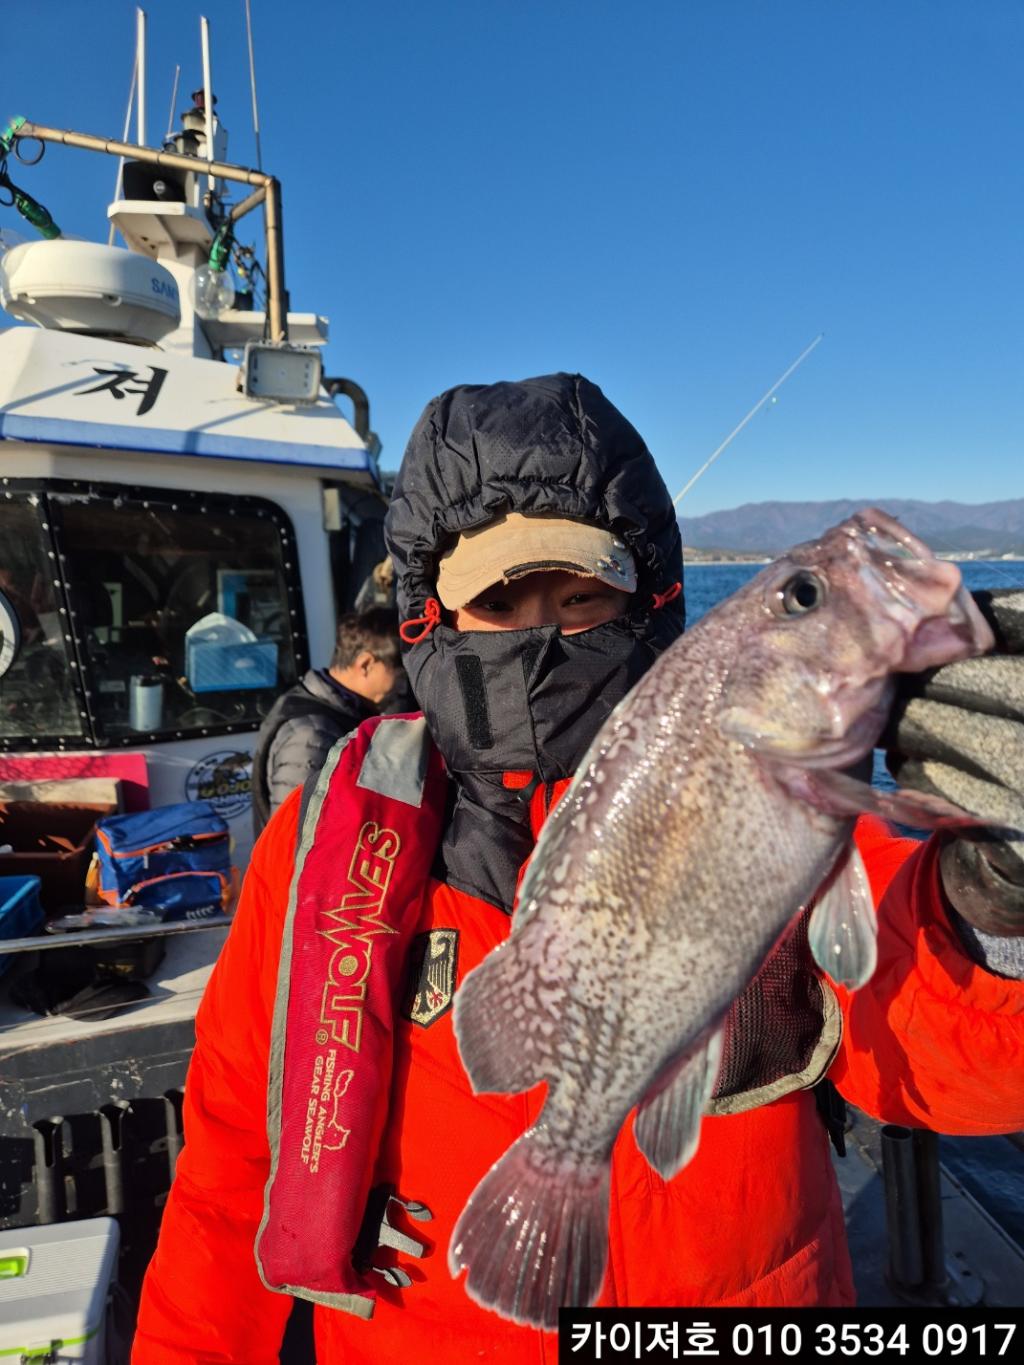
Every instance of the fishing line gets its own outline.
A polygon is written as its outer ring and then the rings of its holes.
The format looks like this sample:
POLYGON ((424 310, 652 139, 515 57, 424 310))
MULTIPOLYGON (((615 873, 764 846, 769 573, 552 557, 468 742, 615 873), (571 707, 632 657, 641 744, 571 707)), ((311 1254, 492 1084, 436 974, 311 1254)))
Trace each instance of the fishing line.
POLYGON ((684 496, 731 443, 738 434, 819 344, 825 336, 823 332, 817 335, 751 409, 685 485, 672 502, 675 508, 684 496))

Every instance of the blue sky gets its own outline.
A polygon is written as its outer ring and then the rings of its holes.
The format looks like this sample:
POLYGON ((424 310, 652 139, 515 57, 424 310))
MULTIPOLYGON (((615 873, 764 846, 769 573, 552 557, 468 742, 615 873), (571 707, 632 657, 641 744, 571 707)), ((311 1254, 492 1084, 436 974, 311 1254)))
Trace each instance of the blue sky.
MULTIPOLYGON (((771 498, 916 497, 982 501, 1024 496, 1024 160, 1024 7, 1019 0, 438 0, 252 0, 264 167, 282 177, 291 307, 331 318, 327 371, 350 375, 367 389, 387 468, 395 466, 424 401, 447 386, 574 368, 596 380, 643 433, 674 493, 819 330, 825 340, 684 501, 686 514, 771 498)), ((3 114, 120 137, 131 73, 135 5, 124 0, 37 0, 4 28, 3 114)), ((254 164, 243 0, 149 0, 149 141, 165 130, 175 64, 182 63, 182 94, 200 85, 199 14, 212 20, 214 84, 234 160, 254 164)), ((102 238, 117 165, 112 160, 51 147, 42 165, 17 176, 72 234, 102 238)), ((12 210, 0 210, 0 226, 21 227, 12 210)))

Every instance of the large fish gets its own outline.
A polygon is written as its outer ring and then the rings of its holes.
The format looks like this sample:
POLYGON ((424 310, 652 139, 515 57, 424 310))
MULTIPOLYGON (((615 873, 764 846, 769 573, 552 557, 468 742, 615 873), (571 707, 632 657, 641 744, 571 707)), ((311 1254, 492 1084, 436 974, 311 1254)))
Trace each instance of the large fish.
POLYGON ((807 928, 815 959, 835 980, 860 986, 874 970, 876 919, 864 869, 850 839, 856 814, 871 809, 920 826, 960 817, 961 811, 932 796, 878 793, 844 771, 870 752, 888 714, 894 672, 919 670, 985 652, 994 640, 954 565, 940 560, 882 511, 867 510, 770 565, 669 649, 608 719, 542 834, 524 879, 510 937, 467 976, 455 999, 454 1022, 462 1058, 475 1091, 519 1092, 546 1080, 549 1090, 540 1117, 480 1181, 457 1222, 448 1253, 452 1275, 468 1268, 466 1287, 473 1299, 515 1321, 553 1329, 559 1306, 589 1305, 600 1291, 606 1261, 610 1155, 619 1131, 635 1105, 634 1138, 652 1167, 668 1180, 692 1157, 720 1061, 725 1014, 801 909, 819 894, 807 928))

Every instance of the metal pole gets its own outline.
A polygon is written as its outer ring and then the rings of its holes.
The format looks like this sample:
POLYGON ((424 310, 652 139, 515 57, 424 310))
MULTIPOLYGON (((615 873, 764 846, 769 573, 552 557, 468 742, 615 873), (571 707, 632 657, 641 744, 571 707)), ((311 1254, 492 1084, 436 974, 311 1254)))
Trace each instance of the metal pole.
POLYGON ((27 122, 17 129, 17 139, 46 141, 81 149, 128 157, 142 162, 179 169, 255 186, 267 184, 274 178, 265 173, 231 164, 188 156, 175 152, 137 146, 136 144, 38 125, 27 122))
POLYGON ((912 1143, 916 1172, 923 1270, 924 1283, 937 1291, 945 1288, 949 1280, 945 1256, 938 1136, 929 1130, 913 1130, 912 1143))
POLYGON ((181 69, 180 65, 176 65, 171 97, 168 121, 167 127, 166 138, 170 139, 173 131, 175 119, 177 95, 181 69))
POLYGON ((246 21, 253 121, 257 167, 262 169, 262 164, 258 107, 255 70, 253 33, 250 0, 245 0, 246 21))
POLYGON ((920 1233, 920 1215, 914 1158, 913 1135, 909 1128, 887 1124, 881 1131, 882 1168, 889 1244, 889 1278, 894 1291, 906 1293, 919 1290, 925 1277, 923 1252, 920 1233))
POLYGON ((128 1103, 123 1101, 103 1106, 98 1112, 100 1125, 102 1158, 107 1203, 106 1212, 109 1216, 124 1212, 124 1188, 122 1163, 122 1134, 124 1117, 129 1108, 128 1103))
POLYGON ((39 1224, 51 1224, 61 1221, 65 1211, 63 1140, 63 1116, 55 1116, 49 1119, 39 1121, 34 1124, 34 1170, 37 1199, 37 1216, 39 1224))
POLYGON ((257 206, 264 202, 266 195, 266 187, 261 187, 229 210, 228 217, 233 222, 237 221, 242 217, 257 206))
POLYGON ((146 13, 140 8, 136 8, 137 24, 136 57, 138 73, 137 136, 137 144, 145 146, 147 139, 146 130, 146 13))
MULTIPOLYGON (((133 66, 129 97, 125 117, 123 139, 126 143, 129 135, 134 101, 136 96, 138 75, 138 53, 137 50, 133 66)), ((118 168, 113 197, 115 202, 121 198, 125 158, 121 156, 118 162, 118 168)), ((111 222, 109 227, 108 238, 108 245, 113 246, 116 232, 115 224, 111 222)))
MULTIPOLYGON (((213 132, 214 128, 209 23, 206 17, 202 16, 200 20, 206 129, 206 150, 208 159, 212 160, 214 156, 213 132)), ((212 197, 214 190, 214 177, 208 176, 208 192, 212 197)))
POLYGON ((177 1160, 183 1145, 182 1105, 184 1092, 180 1087, 164 1093, 164 1110, 167 1139, 167 1155, 169 1167, 169 1177, 172 1182, 175 1174, 177 1160))
MULTIPOLYGON (((263 188, 266 193, 266 231, 268 322, 272 339, 287 341, 287 297, 285 285, 280 181, 266 173, 216 161, 211 161, 80 133, 25 123, 18 129, 18 136, 118 156, 127 156, 144 163, 179 169, 263 188)), ((251 195, 238 209, 244 209, 253 200, 251 195)))
POLYGON ((281 218, 280 183, 272 178, 268 182, 265 203, 268 303, 268 319, 270 339, 274 341, 287 341, 287 298, 284 281, 284 265, 283 232, 281 218))

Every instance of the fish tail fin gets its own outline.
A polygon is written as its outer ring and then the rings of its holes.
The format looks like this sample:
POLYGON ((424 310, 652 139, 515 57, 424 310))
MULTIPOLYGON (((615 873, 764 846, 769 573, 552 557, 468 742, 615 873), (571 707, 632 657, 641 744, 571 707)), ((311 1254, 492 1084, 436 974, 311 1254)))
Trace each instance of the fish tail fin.
POLYGON ((591 1305, 600 1290, 606 1263, 610 1167, 607 1161, 594 1161, 583 1166, 551 1152, 532 1128, 495 1164, 473 1192, 454 1229, 448 1252, 448 1265, 453 1278, 467 1268, 466 1292, 478 1303, 512 1321, 549 1330, 557 1328, 559 1307, 591 1305))

